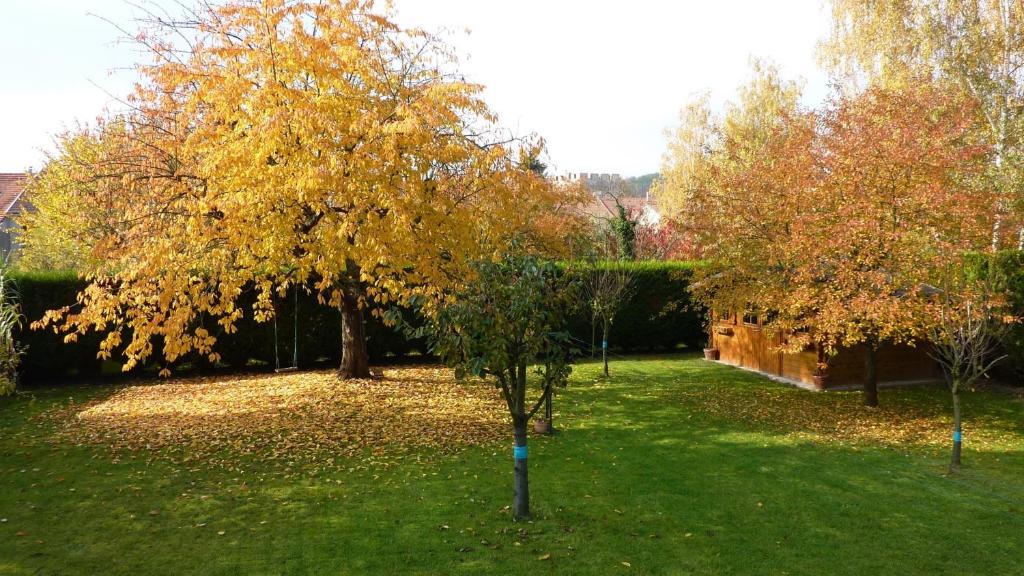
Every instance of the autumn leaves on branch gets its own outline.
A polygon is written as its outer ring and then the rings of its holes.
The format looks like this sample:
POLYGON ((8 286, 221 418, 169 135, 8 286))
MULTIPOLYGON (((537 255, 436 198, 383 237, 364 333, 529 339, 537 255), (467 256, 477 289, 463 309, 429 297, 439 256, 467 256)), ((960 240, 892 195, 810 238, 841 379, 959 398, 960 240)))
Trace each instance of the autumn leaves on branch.
MULTIPOLYGON (((399 28, 386 8, 368 0, 327 2, 239 0, 215 6, 203 4, 181 21, 154 17, 136 38, 152 54, 152 63, 138 67, 142 78, 123 112, 60 139, 58 152, 30 188, 47 208, 25 221, 28 242, 43 242, 49 230, 79 230, 72 258, 91 281, 77 307, 52 312, 42 323, 67 331, 72 339, 91 329, 107 331, 102 354, 124 353, 126 371, 154 354, 153 341, 163 342, 162 356, 169 363, 193 352, 216 361, 215 342, 244 314, 266 321, 273 313, 273 299, 297 284, 317 290, 324 301, 341 307, 347 326, 360 326, 363 310, 371 301, 384 305, 416 298, 425 306, 440 299, 466 275, 468 261, 501 253, 513 237, 544 245, 551 235, 567 196, 528 166, 542 151, 542 142, 505 137, 480 95, 481 87, 461 79, 448 47, 427 32, 399 28), (255 310, 241 310, 238 296, 250 288, 258 294, 255 310)), ((357 338, 345 345, 351 376, 365 376, 365 343, 357 338)))
POLYGON ((813 341, 829 350, 864 344, 870 356, 883 342, 909 343, 924 339, 937 320, 935 298, 947 272, 966 268, 973 253, 989 251, 993 230, 1002 224, 1004 232, 1018 223, 999 209, 1003 198, 992 192, 990 170, 993 148, 977 135, 978 105, 969 98, 930 82, 896 88, 873 86, 850 95, 838 94, 821 110, 804 110, 798 105, 799 87, 781 80, 774 68, 759 66, 755 80, 740 93, 739 103, 729 106, 722 117, 716 117, 703 99, 686 110, 682 127, 676 132, 660 195, 712 262, 697 285, 699 294, 714 309, 770 312, 774 329, 786 334, 785 351, 797 351, 813 341))
MULTIPOLYGON (((866 348, 866 402, 874 405, 874 352, 883 342, 954 343, 962 349, 953 355, 936 351, 938 357, 978 358, 962 335, 983 326, 993 330, 1006 324, 1006 294, 998 286, 992 259, 1000 249, 1024 249, 1024 105, 1024 4, 1013 0, 872 2, 832 0, 832 33, 821 45, 820 58, 831 76, 833 96, 819 111, 799 107, 800 85, 782 80, 774 68, 757 62, 754 79, 720 115, 714 114, 706 96, 689 104, 671 141, 659 194, 664 209, 678 220, 712 264, 697 285, 704 302, 718 310, 751 310, 770 313, 773 327, 785 334, 784 350, 800 350, 813 339, 827 351, 860 344, 866 348)), ((944 364, 947 375, 978 372, 944 364)))

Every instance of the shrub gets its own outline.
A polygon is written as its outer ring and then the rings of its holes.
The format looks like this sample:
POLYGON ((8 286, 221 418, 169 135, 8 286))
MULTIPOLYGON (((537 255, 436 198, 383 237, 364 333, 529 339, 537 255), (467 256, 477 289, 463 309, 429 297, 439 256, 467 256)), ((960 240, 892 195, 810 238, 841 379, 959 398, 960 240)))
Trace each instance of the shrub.
MULTIPOLYGON (((1004 275, 1014 315, 1019 318, 1024 317, 1024 252, 1013 251, 1001 253, 997 261, 1004 275)), ((1019 323, 1012 324, 1005 337, 1003 343, 1004 352, 1008 357, 996 367, 995 371, 998 375, 1016 382, 1024 381, 1024 323, 1019 323)))
POLYGON ((15 329, 21 324, 22 318, 19 312, 17 301, 17 294, 10 280, 5 266, 0 266, 0 396, 9 395, 15 391, 17 371, 22 351, 22 347, 13 339, 15 329))

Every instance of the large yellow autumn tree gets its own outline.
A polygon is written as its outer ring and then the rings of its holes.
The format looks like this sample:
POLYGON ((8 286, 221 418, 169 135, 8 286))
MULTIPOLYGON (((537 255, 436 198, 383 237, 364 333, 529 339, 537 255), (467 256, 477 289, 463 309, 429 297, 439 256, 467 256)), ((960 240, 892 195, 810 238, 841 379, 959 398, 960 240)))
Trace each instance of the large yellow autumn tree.
POLYGON ((33 195, 62 194, 74 210, 91 209, 89 217, 52 213, 88 229, 81 234, 91 255, 85 274, 90 282, 75 306, 50 312, 41 323, 68 332, 71 339, 89 330, 108 331, 100 354, 124 351, 127 370, 151 356, 158 342, 168 363, 192 351, 215 358, 216 336, 231 332, 243 314, 266 320, 273 314, 273 299, 293 285, 311 286, 342 312, 342 377, 369 376, 362 315, 370 304, 438 301, 474 256, 500 252, 509 238, 534 233, 533 222, 546 221, 565 198, 531 167, 541 144, 502 137, 477 87, 458 76, 450 50, 429 33, 398 27, 388 10, 369 0, 235 0, 216 7, 204 4, 182 20, 153 19, 137 36, 154 58, 139 69, 142 80, 127 102, 131 109, 79 135, 51 160, 31 187, 33 195), (247 310, 239 303, 244 290, 256 291, 256 307, 247 310))

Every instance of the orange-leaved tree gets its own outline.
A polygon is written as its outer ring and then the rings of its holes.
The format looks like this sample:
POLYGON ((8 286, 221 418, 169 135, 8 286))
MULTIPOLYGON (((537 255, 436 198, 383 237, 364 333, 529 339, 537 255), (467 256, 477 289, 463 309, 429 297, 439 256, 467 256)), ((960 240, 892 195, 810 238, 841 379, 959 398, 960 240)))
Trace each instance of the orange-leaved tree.
POLYGON ((503 137, 480 95, 481 87, 465 81, 454 71, 451 51, 432 34, 395 25, 389 8, 380 9, 372 0, 293 1, 278 0, 233 0, 217 6, 206 4, 180 19, 151 18, 136 37, 153 55, 152 63, 138 67, 142 80, 126 102, 129 108, 79 136, 89 152, 55 155, 32 185, 32 194, 69 194, 71 206, 103 206, 89 218, 88 243, 93 256, 83 273, 90 282, 75 306, 49 312, 39 324, 66 331, 70 340, 89 330, 108 331, 99 353, 124 352, 127 370, 152 355, 157 341, 168 363, 192 351, 216 359, 216 336, 232 332, 243 314, 267 321, 273 314, 273 299, 293 285, 309 286, 342 312, 342 377, 369 376, 362 313, 372 303, 437 302, 477 255, 500 253, 509 238, 531 234, 565 200, 562 193, 529 167, 543 144, 503 137), (253 309, 244 309, 239 298, 248 289, 257 294, 253 309))
POLYGON ((967 251, 986 248, 998 198, 985 190, 983 173, 990 148, 973 139, 974 104, 932 85, 903 89, 873 88, 854 96, 840 96, 821 112, 807 112, 771 103, 785 102, 782 83, 768 75, 742 93, 741 105, 730 113, 740 122, 708 121, 709 113, 690 114, 705 124, 685 125, 670 150, 665 187, 663 198, 681 200, 672 214, 695 232, 710 262, 695 285, 696 296, 714 310, 751 310, 771 313, 773 329, 785 333, 783 351, 796 351, 813 340, 827 352, 862 345, 865 349, 865 403, 877 405, 877 351, 882 342, 913 343, 925 335, 929 323, 927 286, 934 273, 967 251))
POLYGON ((722 118, 713 114, 706 98, 698 99, 684 110, 682 124, 672 137, 656 193, 669 221, 674 222, 692 241, 708 264, 695 271, 694 294, 708 307, 717 311, 772 310, 785 306, 787 275, 796 265, 789 261, 794 230, 792 223, 808 204, 805 196, 813 190, 820 176, 814 151, 815 119, 798 108, 799 85, 783 80, 775 68, 758 63, 753 80, 741 89, 738 102, 729 104, 722 118))
POLYGON ((1008 221, 1020 218, 1024 202, 1021 176, 1024 171, 1024 108, 1020 104, 1024 91, 1024 3, 1017 0, 906 0, 883 2, 865 2, 861 0, 829 0, 833 24, 831 36, 822 44, 821 55, 824 63, 847 89, 857 90, 858 86, 883 85, 892 88, 916 86, 923 81, 934 82, 975 102, 974 136, 992 147, 987 174, 989 179, 988 192, 1000 200, 991 205, 995 213, 990 241, 991 249, 1011 247, 1024 250, 1024 228, 1008 225, 1008 221))
POLYGON ((979 179, 990 148, 973 141, 971 128, 976 108, 968 102, 932 85, 901 89, 871 88, 856 96, 840 97, 822 115, 816 152, 822 174, 819 185, 810 192, 809 204, 795 223, 798 229, 789 248, 796 266, 792 272, 793 283, 785 298, 791 303, 783 317, 791 324, 809 327, 826 350, 862 345, 865 350, 865 404, 877 406, 877 351, 883 342, 913 344, 924 336, 929 317, 924 313, 933 273, 970 250, 986 247, 992 224, 994 196, 987 192, 979 179))

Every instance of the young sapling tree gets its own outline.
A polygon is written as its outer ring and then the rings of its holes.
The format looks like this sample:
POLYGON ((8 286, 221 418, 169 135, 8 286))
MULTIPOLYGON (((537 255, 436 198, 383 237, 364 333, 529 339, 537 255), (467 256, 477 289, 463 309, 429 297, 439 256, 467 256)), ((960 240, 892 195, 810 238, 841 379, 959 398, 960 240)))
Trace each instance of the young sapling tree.
POLYGON ((529 420, 541 409, 556 387, 565 385, 571 370, 572 344, 567 328, 567 318, 574 298, 572 281, 553 264, 527 255, 513 255, 498 261, 478 261, 473 267, 475 278, 455 293, 452 299, 439 305, 430 317, 426 330, 433 352, 454 368, 458 377, 470 376, 492 378, 495 386, 501 390, 513 425, 514 485, 513 514, 516 519, 530 517, 527 457, 527 433, 529 420), (532 385, 540 394, 534 400, 527 392, 532 385))
POLYGON ((592 324, 596 329, 599 325, 602 337, 602 360, 604 376, 609 376, 608 345, 612 325, 617 314, 629 296, 634 284, 634 272, 627 262, 616 261, 592 263, 578 273, 582 278, 581 286, 583 299, 591 311, 592 324))
POLYGON ((953 416, 952 446, 950 464, 951 470, 956 470, 962 463, 962 424, 961 391, 972 389, 980 379, 987 376, 989 370, 1006 356, 1000 353, 1000 341, 1014 320, 1008 313, 1005 294, 992 266, 980 276, 970 271, 970 267, 959 266, 947 270, 935 297, 929 336, 932 357, 939 363, 952 396, 953 416))

